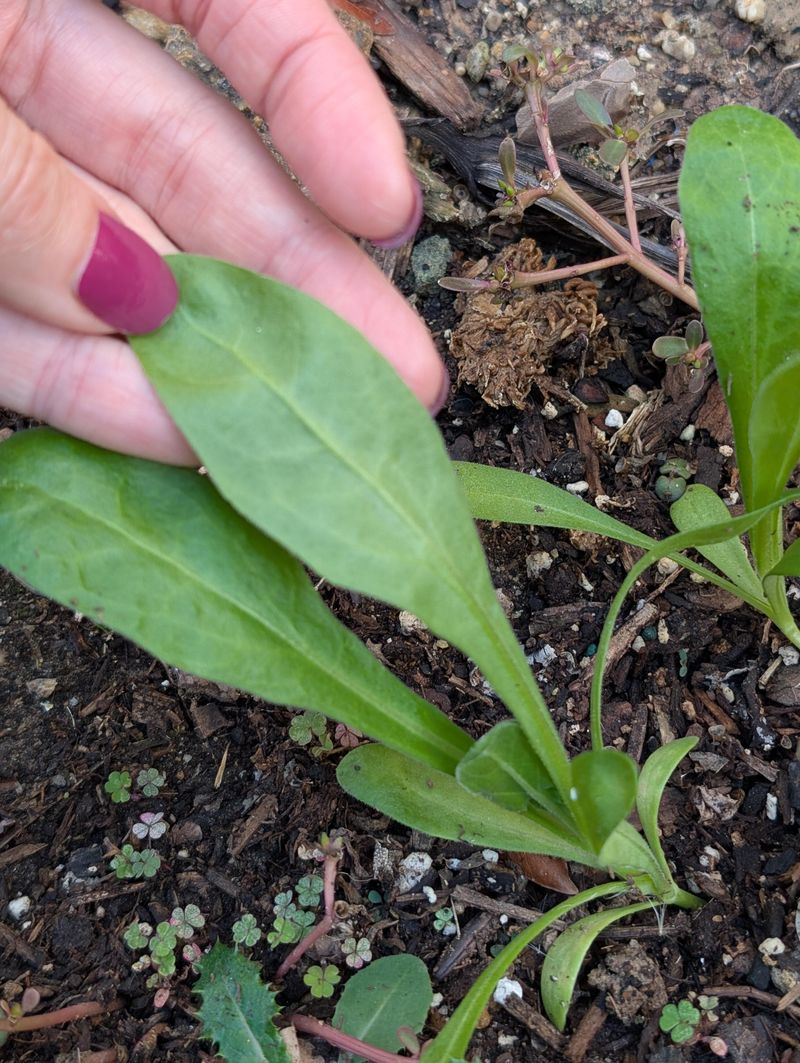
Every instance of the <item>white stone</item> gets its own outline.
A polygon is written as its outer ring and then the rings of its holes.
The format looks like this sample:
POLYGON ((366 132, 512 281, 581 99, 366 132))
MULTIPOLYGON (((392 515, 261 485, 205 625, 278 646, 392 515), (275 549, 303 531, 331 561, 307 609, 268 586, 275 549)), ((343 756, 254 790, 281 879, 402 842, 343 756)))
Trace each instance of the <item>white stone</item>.
POLYGON ((499 859, 499 853, 496 851, 488 848, 483 850, 481 854, 484 861, 490 864, 496 864, 499 859))
POLYGON ((432 859, 430 855, 422 852, 412 852, 400 862, 397 877, 395 881, 395 887, 399 893, 411 892, 417 888, 428 873, 432 865, 432 859))
POLYGON ((578 495, 586 493, 589 489, 589 484, 584 480, 580 480, 566 485, 566 490, 573 494, 578 495))
POLYGON ((765 956, 774 956, 779 955, 785 952, 786 947, 782 940, 775 937, 764 939, 758 946, 758 951, 765 956))
POLYGON ((399 613, 398 619, 401 631, 404 635, 409 635, 415 632, 427 631, 426 625, 413 614, 404 610, 399 613))
POLYGON ((785 665, 790 666, 797 665, 800 660, 800 652, 793 646, 783 646, 778 649, 778 653, 785 665))
POLYGON ((8 910, 9 914, 15 921, 19 921, 30 911, 32 904, 30 897, 24 895, 11 900, 8 904, 8 910))
POLYGON ((542 408, 541 413, 544 418, 550 420, 554 419, 558 416, 558 412, 557 408, 552 401, 548 400, 542 408))
POLYGON ((516 980, 505 977, 500 979, 494 991, 493 998, 495 1002, 502 1005, 512 996, 516 996, 522 1000, 523 993, 521 984, 516 980))
POLYGON ((756 23, 764 20, 766 11, 766 5, 765 0, 736 0, 735 7, 735 12, 738 18, 749 23, 756 23))
POLYGON ((691 443, 694 439, 696 434, 696 428, 694 424, 688 424, 679 435, 680 440, 687 443, 691 443))
POLYGON ((637 57, 641 62, 645 62, 649 61, 653 58, 653 54, 644 44, 637 46, 637 57))
POLYGON ((693 40, 688 37, 673 30, 667 30, 661 42, 661 48, 664 53, 680 61, 686 62, 694 58, 696 51, 696 46, 693 40))
POLYGON ((656 567, 659 574, 666 577, 675 572, 679 566, 677 562, 667 557, 663 557, 658 560, 656 567))
POLYGON ((774 794, 768 793, 765 800, 765 810, 767 818, 771 821, 776 821, 778 814, 778 799, 774 794))
POLYGON ((625 422, 625 418, 621 411, 611 407, 604 420, 605 426, 611 429, 617 429, 623 426, 625 422))
POLYGON ((430 904, 436 903, 437 899, 436 891, 432 887, 428 886, 422 886, 422 892, 430 904))
POLYGON ((526 560, 526 567, 528 575, 534 578, 538 576, 543 572, 548 570, 552 567, 553 559, 550 553, 546 551, 536 551, 527 555, 526 560))

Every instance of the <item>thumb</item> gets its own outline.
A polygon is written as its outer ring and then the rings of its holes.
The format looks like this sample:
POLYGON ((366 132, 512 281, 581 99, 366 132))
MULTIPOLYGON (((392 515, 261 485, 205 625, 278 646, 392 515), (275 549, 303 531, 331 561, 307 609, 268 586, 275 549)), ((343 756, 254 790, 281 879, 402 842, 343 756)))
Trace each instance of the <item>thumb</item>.
POLYGON ((36 319, 73 331, 95 334, 113 332, 144 333, 159 327, 174 310, 179 294, 170 270, 152 247, 119 221, 101 195, 79 178, 49 144, 22 121, 0 97, 0 303, 36 319))

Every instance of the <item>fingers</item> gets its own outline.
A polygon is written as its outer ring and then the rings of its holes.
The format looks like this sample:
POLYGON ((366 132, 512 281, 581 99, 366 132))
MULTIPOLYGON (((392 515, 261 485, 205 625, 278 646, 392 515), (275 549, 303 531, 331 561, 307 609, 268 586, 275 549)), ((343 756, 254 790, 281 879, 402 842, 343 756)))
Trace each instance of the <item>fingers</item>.
POLYGON ((79 335, 37 322, 12 310, 0 309, 0 403, 103 447, 169 463, 193 465, 197 463, 193 452, 160 403, 129 345, 117 337, 79 335))
POLYGON ((201 49, 228 75, 254 110, 266 119, 277 147, 310 191, 313 200, 345 230, 376 240, 401 243, 418 228, 421 217, 421 196, 405 160, 404 139, 377 78, 365 58, 340 27, 326 0, 205 0, 147 0, 143 5, 167 20, 185 26, 197 39, 201 49))
POLYGON ((69 329, 91 332, 115 331, 146 332, 158 327, 174 309, 177 299, 176 285, 157 252, 118 221, 107 202, 69 169, 42 137, 34 132, 0 98, 0 157, 5 161, 0 170, 0 303, 69 329))
MULTIPOLYGON (((130 194, 183 250, 214 255, 277 277, 317 297, 356 326, 389 359, 427 407, 436 405, 444 388, 443 370, 425 326, 357 247, 324 217, 274 164, 245 121, 224 102, 191 78, 150 42, 140 37, 94 0, 73 0, 35 7, 38 16, 14 33, 14 46, 0 56, 0 89, 60 151, 111 185, 130 194)), ((245 53, 269 51, 269 40, 241 42, 245 53)), ((286 7, 276 0, 248 6, 254 10, 286 7)), ((321 7, 323 0, 302 0, 303 8, 321 7)), ((330 183, 332 188, 341 184, 339 173, 330 183)))

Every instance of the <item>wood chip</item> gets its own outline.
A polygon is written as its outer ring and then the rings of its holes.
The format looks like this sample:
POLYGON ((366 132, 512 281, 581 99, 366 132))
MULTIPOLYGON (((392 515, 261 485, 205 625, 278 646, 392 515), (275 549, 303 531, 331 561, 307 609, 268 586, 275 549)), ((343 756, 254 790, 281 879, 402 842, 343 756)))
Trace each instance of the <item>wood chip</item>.
POLYGON ((236 858, 254 839, 255 834, 264 823, 275 816, 278 805, 277 798, 273 795, 266 795, 253 810, 241 826, 233 832, 229 841, 229 853, 236 858))
POLYGON ((39 852, 46 847, 45 843, 22 843, 0 854, 0 868, 10 866, 30 857, 39 852))

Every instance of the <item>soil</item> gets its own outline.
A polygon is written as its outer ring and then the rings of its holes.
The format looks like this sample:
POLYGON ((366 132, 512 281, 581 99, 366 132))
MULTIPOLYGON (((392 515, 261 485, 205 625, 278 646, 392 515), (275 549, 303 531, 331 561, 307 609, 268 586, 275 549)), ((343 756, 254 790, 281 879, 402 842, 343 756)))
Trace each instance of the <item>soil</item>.
MULTIPOLYGON (((335 749, 315 754, 288 733, 294 713, 185 675, 0 574, 0 996, 11 1002, 33 984, 49 1010, 83 999, 122 1003, 114 1013, 16 1037, 0 1053, 19 1061, 79 1060, 114 1047, 120 1060, 196 1061, 213 1057, 199 1038, 190 970, 182 965, 166 1002, 156 1004, 121 935, 134 919, 158 923, 178 905, 197 904, 206 919, 197 942, 230 941, 232 924, 246 911, 270 930, 275 898, 316 867, 305 858, 322 831, 341 835, 346 850, 337 882, 339 924, 280 986, 281 1006, 328 1019, 334 1005, 312 1000, 301 974, 322 956, 340 964, 344 936, 367 937, 374 957, 407 951, 426 962, 440 998, 431 1013, 428 1034, 436 1031, 490 957, 532 910, 548 909, 560 896, 526 879, 510 857, 412 833, 343 796, 334 778, 344 736, 327 727, 335 749), (154 878, 118 880, 109 866, 141 812, 163 812, 170 830, 154 844, 163 862, 154 878), (167 780, 158 796, 114 805, 103 786, 110 772, 155 767, 167 780), (411 852, 429 854, 431 869, 413 891, 398 892, 397 863, 411 852), (434 913, 455 905, 461 936, 455 941, 434 928, 434 913)), ((721 998, 705 1033, 724 1038, 730 1060, 800 1060, 800 1007, 784 996, 798 984, 797 894, 800 883, 800 763, 797 758, 800 665, 762 618, 724 594, 665 568, 648 574, 638 588, 648 622, 630 625, 606 684, 606 739, 641 760, 662 742, 690 733, 701 740, 668 787, 662 821, 666 849, 680 881, 708 900, 697 913, 655 912, 603 933, 582 973, 563 1037, 541 1015, 536 986, 543 953, 531 948, 513 969, 524 996, 491 1006, 470 1050, 486 1063, 712 1059, 708 1042, 676 1047, 657 1029, 660 1007, 694 992, 721 998), (764 958, 758 946, 777 938, 783 951, 764 958)), ((659 536, 671 531, 667 505, 653 491, 664 456, 686 458, 700 481, 736 501, 737 477, 724 405, 710 373, 699 388, 647 356, 654 338, 685 325, 685 312, 626 269, 595 277, 594 310, 605 324, 550 337, 511 405, 484 402, 474 383, 455 386, 438 420, 452 457, 533 472, 555 483, 575 485, 638 529, 659 536), (604 424, 610 408, 623 410, 627 424, 617 432, 604 424)), ((644 109, 660 101, 686 109, 671 143, 657 142, 655 169, 670 174, 681 133, 692 118, 723 101, 757 104, 798 127, 797 72, 787 67, 799 36, 742 21, 714 2, 653 6, 628 0, 527 3, 433 0, 404 7, 451 66, 463 61, 477 38, 492 44, 526 31, 546 35, 593 66, 618 55, 633 57, 644 109), (697 55, 682 65, 658 47, 664 28, 691 38, 697 55), (504 16, 499 29, 486 31, 491 12, 504 16)), ((486 525, 480 528, 496 585, 572 752, 584 748, 591 658, 608 602, 634 559, 634 550, 568 531, 486 525)), ((479 735, 503 713, 467 660, 395 611, 326 586, 327 603, 399 677, 479 735)), ((425 316, 457 376, 447 342, 463 325, 465 301, 414 283, 406 254, 390 262, 395 277, 425 316)), ((465 227, 428 220, 418 238, 446 236, 454 253, 451 272, 508 244, 508 231, 465 227)), ((526 223, 525 233, 563 265, 586 257, 572 233, 526 223)), ((491 75, 470 89, 488 116, 512 124, 514 100, 491 75)), ((288 950, 262 940, 251 951, 269 981, 288 950)), ((414 149, 463 204, 466 191, 440 157, 414 149)), ((580 889, 598 879, 581 867, 569 872, 580 889)), ((404 90, 387 75, 387 86, 400 106, 404 90)), ((6 413, 1 427, 15 431, 24 421, 6 413)), ((337 1055, 317 1040, 313 1048, 324 1061, 337 1055)), ((473 349, 480 329, 472 317, 466 335, 473 349)))

